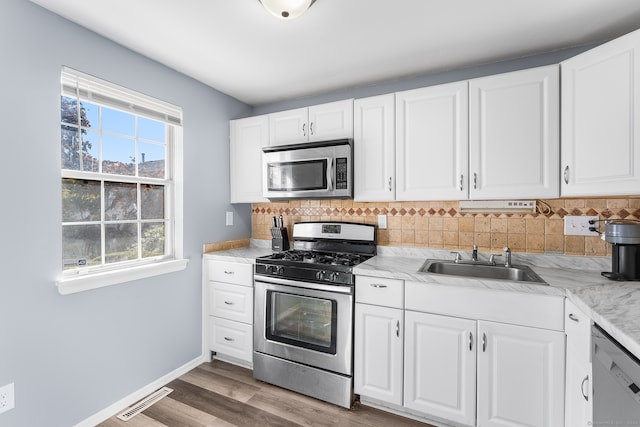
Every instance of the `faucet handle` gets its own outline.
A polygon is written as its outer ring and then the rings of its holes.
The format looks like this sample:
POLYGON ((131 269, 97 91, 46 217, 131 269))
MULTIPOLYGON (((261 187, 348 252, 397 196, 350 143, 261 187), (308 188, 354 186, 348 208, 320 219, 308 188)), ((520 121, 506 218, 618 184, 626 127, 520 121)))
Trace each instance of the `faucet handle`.
POLYGON ((495 257, 499 257, 503 255, 501 254, 490 254, 488 263, 491 265, 496 265, 495 258, 495 257))
POLYGON ((503 249, 503 253, 505 257, 505 267, 511 267, 511 251, 509 247, 505 246, 503 249))
POLYGON ((454 254, 455 254, 455 257, 454 262, 458 262, 462 260, 461 254, 459 252, 455 251, 452 251, 449 253, 454 254))

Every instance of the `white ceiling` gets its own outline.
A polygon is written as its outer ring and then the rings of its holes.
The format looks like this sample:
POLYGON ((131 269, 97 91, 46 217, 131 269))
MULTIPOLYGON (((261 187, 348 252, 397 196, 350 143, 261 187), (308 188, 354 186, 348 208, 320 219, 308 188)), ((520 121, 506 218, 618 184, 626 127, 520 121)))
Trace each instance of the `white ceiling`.
POLYGON ((317 0, 303 16, 295 20, 287 21, 273 17, 255 0, 30 0, 49 10, 240 100, 255 105, 309 96, 340 89, 529 55, 557 49, 611 39, 640 27, 640 0, 317 0))

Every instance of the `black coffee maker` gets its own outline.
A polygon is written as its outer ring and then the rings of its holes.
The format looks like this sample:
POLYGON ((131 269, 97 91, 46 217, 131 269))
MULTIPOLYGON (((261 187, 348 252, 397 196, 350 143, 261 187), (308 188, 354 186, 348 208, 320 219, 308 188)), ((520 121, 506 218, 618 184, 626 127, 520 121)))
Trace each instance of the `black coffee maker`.
POLYGON ((605 241, 612 244, 612 272, 602 272, 602 275, 608 279, 620 281, 640 281, 640 222, 625 220, 607 220, 605 223, 605 241))

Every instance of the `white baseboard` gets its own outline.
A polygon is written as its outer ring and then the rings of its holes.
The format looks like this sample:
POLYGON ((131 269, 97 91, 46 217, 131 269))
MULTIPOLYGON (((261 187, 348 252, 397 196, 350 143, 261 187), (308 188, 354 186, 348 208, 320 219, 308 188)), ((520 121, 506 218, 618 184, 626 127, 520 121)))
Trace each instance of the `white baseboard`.
POLYGON ((202 355, 161 377, 144 387, 134 392, 97 413, 75 425, 75 427, 93 427, 105 421, 163 386, 198 366, 206 361, 206 357, 202 355))

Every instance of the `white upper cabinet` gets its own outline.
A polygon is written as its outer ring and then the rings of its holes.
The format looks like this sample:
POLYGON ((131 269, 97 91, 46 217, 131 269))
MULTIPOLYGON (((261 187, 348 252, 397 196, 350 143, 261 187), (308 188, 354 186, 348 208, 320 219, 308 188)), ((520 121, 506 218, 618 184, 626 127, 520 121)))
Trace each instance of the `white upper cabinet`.
POLYGON ((595 196, 639 194, 640 188, 640 121, 637 117, 640 112, 640 32, 636 31, 590 50, 561 63, 562 73, 562 167, 561 196, 595 196))
POLYGON ((396 200, 458 200, 467 198, 467 186, 466 181, 468 154, 468 83, 465 81, 400 92, 396 93, 396 200))
POLYGON ((262 148, 268 145, 268 115, 263 115, 230 121, 230 203, 254 203, 269 201, 262 196, 262 148))
POLYGON ((354 201, 394 201, 395 195, 395 94, 390 94, 354 100, 354 201))
POLYGON ((559 191, 559 65, 552 65, 469 80, 469 150, 470 154, 469 171, 469 199, 537 198, 558 198, 559 191))
POLYGON ((353 138, 353 98, 319 105, 274 113, 269 114, 269 145, 282 145, 345 138, 353 138))

